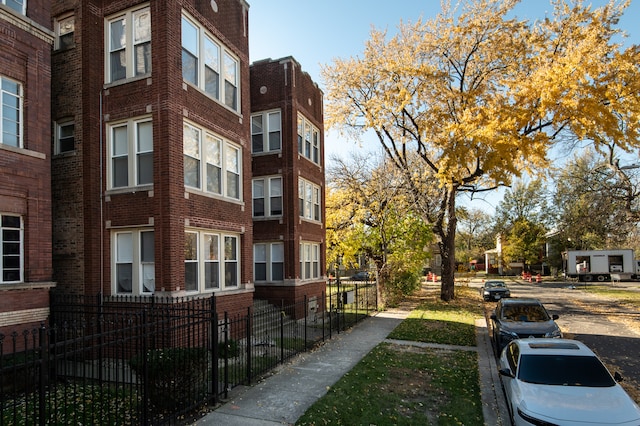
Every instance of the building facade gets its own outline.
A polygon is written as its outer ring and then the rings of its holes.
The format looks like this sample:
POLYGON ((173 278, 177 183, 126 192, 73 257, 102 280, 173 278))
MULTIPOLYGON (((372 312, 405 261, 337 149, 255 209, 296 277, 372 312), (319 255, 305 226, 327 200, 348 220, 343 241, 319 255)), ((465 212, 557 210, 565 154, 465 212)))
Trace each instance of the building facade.
POLYGON ((51 47, 54 39, 50 20, 50 2, 43 0, 0 0, 0 7, 0 333, 4 334, 15 329, 16 325, 32 326, 46 320, 49 312, 49 291, 53 287, 52 252, 51 188, 50 183, 51 164, 50 95, 51 71, 51 47))
POLYGON ((307 298, 311 311, 317 308, 315 301, 319 300, 325 289, 325 199, 323 104, 323 93, 292 57, 254 62, 251 66, 251 100, 252 172, 253 260, 256 298, 265 299, 276 305, 298 302, 307 298))
POLYGON ((248 4, 241 0, 163 2, 58 0, 51 6, 55 39, 52 57, 53 183, 53 250, 55 280, 62 291, 75 294, 192 296, 216 294, 220 311, 241 312, 251 305, 254 295, 278 305, 320 298, 325 284, 323 93, 293 58, 262 61, 249 66, 248 37, 248 4))
POLYGON ((179 296, 217 295, 219 311, 242 312, 252 304, 253 296, 250 112, 248 36, 248 4, 241 0, 127 1, 102 1, 54 0, 52 10, 56 40, 53 55, 52 112, 55 132, 53 165, 54 225, 53 237, 55 276, 59 288, 69 293, 144 296, 156 295, 179 296))

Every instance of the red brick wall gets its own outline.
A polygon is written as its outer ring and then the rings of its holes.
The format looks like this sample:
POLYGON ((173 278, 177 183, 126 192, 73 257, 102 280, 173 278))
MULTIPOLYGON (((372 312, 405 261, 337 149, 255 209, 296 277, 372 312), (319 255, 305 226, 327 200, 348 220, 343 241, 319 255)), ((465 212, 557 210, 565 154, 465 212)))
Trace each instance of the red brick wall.
MULTIPOLYGON (((321 223, 301 220, 298 204, 298 182, 299 176, 317 185, 324 191, 325 181, 324 173, 323 94, 307 73, 303 72, 299 64, 292 57, 275 60, 267 60, 256 62, 251 66, 251 82, 252 112, 280 109, 282 116, 282 153, 255 155, 252 160, 253 176, 283 175, 283 220, 266 220, 260 219, 254 221, 254 241, 278 241, 282 235, 285 246, 285 279, 300 279, 299 265, 299 242, 304 241, 320 243, 320 270, 324 271, 325 260, 324 247, 325 236, 324 219, 324 195, 321 202, 321 223), (307 159, 298 155, 297 138, 297 121, 298 111, 315 125, 320 132, 320 165, 315 164, 307 159)), ((258 283, 255 290, 263 294, 274 291, 273 283, 265 285, 258 283)), ((298 291, 295 287, 283 287, 294 294, 298 291)))
MULTIPOLYGON (((58 67, 54 80, 60 84, 52 89, 60 94, 55 100, 60 119, 71 116, 76 118, 76 154, 56 157, 57 174, 53 186, 63 201, 56 203, 57 220, 61 227, 56 240, 56 269, 66 290, 94 294, 101 290, 108 294, 111 290, 111 232, 116 229, 152 225, 155 232, 156 289, 170 292, 184 288, 184 239, 185 223, 205 229, 232 231, 241 234, 242 265, 241 283, 252 281, 252 231, 251 214, 242 204, 192 193, 185 197, 183 162, 183 122, 185 118, 217 133, 243 149, 243 197, 250 200, 250 181, 249 120, 249 65, 244 3, 238 0, 217 0, 218 12, 214 14, 209 1, 187 0, 176 2, 150 1, 152 25, 152 71, 150 77, 109 84, 104 83, 104 18, 146 2, 135 0, 85 2, 65 0, 56 3, 55 16, 74 10, 76 18, 75 48, 53 54, 58 67), (240 60, 240 86, 241 114, 232 112, 182 81, 181 64, 181 13, 183 8, 233 51, 240 60), (107 128, 112 122, 149 115, 153 122, 154 148, 154 186, 128 191, 107 191, 107 128)), ((253 292, 249 291, 239 299, 248 307, 253 292)))

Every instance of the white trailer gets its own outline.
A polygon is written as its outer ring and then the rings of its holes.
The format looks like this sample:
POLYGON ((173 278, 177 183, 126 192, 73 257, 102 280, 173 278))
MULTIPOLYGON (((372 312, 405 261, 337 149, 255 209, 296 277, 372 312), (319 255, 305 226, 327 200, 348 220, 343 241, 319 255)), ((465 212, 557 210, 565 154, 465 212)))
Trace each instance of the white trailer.
POLYGON ((597 281, 602 282, 612 280, 612 273, 615 279, 620 280, 628 280, 636 277, 637 273, 636 269, 637 265, 634 255, 633 249, 618 249, 616 250, 569 250, 563 254, 563 260, 566 277, 571 278, 576 278, 583 282, 597 281))

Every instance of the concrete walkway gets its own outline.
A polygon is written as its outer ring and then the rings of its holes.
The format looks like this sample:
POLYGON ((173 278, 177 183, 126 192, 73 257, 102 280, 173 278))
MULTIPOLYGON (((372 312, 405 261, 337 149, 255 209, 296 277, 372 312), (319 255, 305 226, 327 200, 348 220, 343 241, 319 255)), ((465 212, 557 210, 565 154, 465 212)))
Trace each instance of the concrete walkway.
MULTIPOLYGON (((241 387, 233 390, 229 401, 197 422, 197 425, 251 426, 256 425, 292 425, 345 374, 376 346, 385 340, 389 333, 407 316, 408 312, 382 313, 359 323, 351 329, 328 341, 314 351, 300 354, 291 362, 282 366, 264 381, 249 387, 241 387)), ((456 347, 392 340, 387 341, 397 344, 402 344, 478 351, 483 412, 486 425, 509 425, 508 417, 505 417, 506 409, 497 373, 496 366, 486 327, 485 319, 476 321, 478 347, 456 347)))

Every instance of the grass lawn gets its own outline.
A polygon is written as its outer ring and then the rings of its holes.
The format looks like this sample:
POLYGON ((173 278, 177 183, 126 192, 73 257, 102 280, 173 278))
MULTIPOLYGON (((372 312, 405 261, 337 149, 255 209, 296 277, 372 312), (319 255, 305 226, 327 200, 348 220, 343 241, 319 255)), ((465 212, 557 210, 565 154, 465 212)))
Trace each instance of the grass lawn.
MULTIPOLYGON (((468 350, 444 350, 383 343, 375 348, 355 367, 337 383, 298 420, 299 425, 483 425, 483 419, 479 388, 477 352, 468 350)), ((439 287, 422 293, 421 302, 407 320, 403 321, 389 337, 394 339, 468 346, 475 346, 474 320, 483 315, 482 305, 476 292, 466 287, 456 287, 456 300, 449 302, 439 301, 439 287)))

